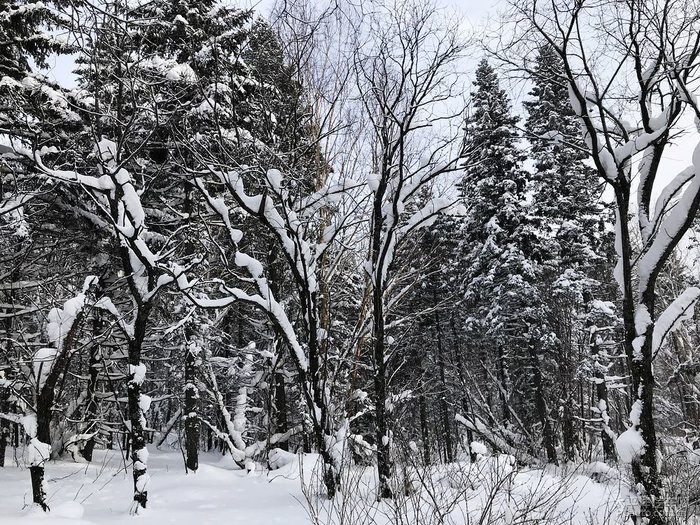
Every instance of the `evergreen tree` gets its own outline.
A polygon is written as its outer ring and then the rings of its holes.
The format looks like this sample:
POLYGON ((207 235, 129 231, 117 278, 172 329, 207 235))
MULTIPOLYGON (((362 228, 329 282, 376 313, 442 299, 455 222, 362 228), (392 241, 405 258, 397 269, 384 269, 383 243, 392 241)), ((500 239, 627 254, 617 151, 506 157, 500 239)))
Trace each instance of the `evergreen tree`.
MULTIPOLYGON (((525 126, 531 146, 530 157, 535 161, 531 187, 532 199, 528 215, 529 228, 538 246, 537 282, 542 293, 549 297, 544 314, 552 331, 547 341, 549 353, 555 358, 552 381, 560 386, 552 401, 561 404, 558 408, 564 453, 567 460, 573 461, 583 433, 574 415, 586 400, 576 398, 577 365, 590 356, 580 356, 576 339, 585 339, 581 332, 592 329, 586 319, 586 305, 595 294, 601 299, 611 299, 600 286, 598 275, 611 269, 606 267, 610 250, 609 237, 604 234, 602 207, 599 202, 600 186, 596 171, 584 162, 589 155, 580 135, 580 128, 570 104, 567 83, 562 80, 562 62, 551 46, 545 45, 539 48, 532 77, 534 86, 530 93, 531 99, 523 102, 528 114, 525 126)), ((602 436, 606 458, 615 455, 607 423, 603 423, 602 436)), ((604 381, 598 388, 599 402, 607 403, 604 381)), ((597 415, 601 421, 607 421, 608 417, 604 410, 597 415)), ((594 345, 593 352, 599 358, 594 345)), ((600 385, 599 378, 594 381, 600 385)))
POLYGON ((550 461, 556 462, 554 436, 546 392, 548 387, 543 369, 546 365, 541 342, 546 338, 547 329, 543 322, 542 302, 535 281, 536 237, 526 219, 526 193, 530 175, 521 167, 526 156, 517 146, 518 137, 514 127, 519 119, 511 114, 511 106, 505 91, 500 88, 496 72, 484 59, 476 71, 475 90, 472 94, 473 113, 469 116, 466 133, 468 157, 465 175, 461 185, 462 194, 471 213, 465 224, 464 246, 471 263, 468 273, 466 296, 472 309, 468 322, 470 328, 482 341, 482 348, 489 362, 496 362, 503 422, 508 429, 528 438, 532 452, 537 453, 538 443, 542 441, 550 461), (534 437, 528 427, 539 429, 534 437))
POLYGON ((595 170, 584 162, 590 155, 580 136, 580 128, 570 104, 567 84, 561 78, 562 61, 549 45, 540 47, 532 77, 534 86, 529 95, 534 98, 523 102, 528 114, 525 126, 531 145, 529 155, 535 166, 531 188, 533 195, 530 215, 536 220, 544 235, 552 239, 556 246, 546 246, 551 261, 551 251, 556 250, 555 259, 560 268, 579 268, 588 266, 592 260, 597 260, 605 256, 600 227, 602 208, 599 201, 601 186, 595 170))
POLYGON ((51 9, 53 2, 49 4, 24 0, 1 0, 0 5, 0 78, 7 76, 15 80, 22 80, 32 69, 30 62, 34 62, 38 67, 47 67, 46 59, 52 54, 65 51, 68 47, 65 42, 51 33, 50 29, 64 26, 64 20, 56 11, 51 9))

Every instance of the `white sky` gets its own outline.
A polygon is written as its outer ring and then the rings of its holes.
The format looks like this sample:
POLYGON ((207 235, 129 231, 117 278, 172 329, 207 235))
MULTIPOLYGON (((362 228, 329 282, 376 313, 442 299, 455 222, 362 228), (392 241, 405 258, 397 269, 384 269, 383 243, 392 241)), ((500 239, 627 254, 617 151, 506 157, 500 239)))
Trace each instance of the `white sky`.
MULTIPOLYGON (((437 6, 444 9, 449 13, 451 11, 464 20, 463 25, 466 31, 472 32, 473 30, 485 27, 491 19, 495 18, 500 7, 508 3, 504 0, 435 0, 437 6)), ((49 59, 48 76, 66 87, 75 87, 74 78, 72 74, 75 64, 71 57, 62 56, 62 57, 49 59)), ((252 8, 263 16, 267 15, 276 0, 228 0, 234 5, 245 8, 252 8)), ((474 68, 478 58, 474 57, 473 65, 470 69, 474 68)))

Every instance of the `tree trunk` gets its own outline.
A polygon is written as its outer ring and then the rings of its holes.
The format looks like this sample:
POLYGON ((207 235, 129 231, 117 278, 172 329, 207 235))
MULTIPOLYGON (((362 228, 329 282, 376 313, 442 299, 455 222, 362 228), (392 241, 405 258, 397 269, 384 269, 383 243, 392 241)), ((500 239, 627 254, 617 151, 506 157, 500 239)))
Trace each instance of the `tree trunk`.
POLYGON ((605 371, 606 367, 601 363, 600 350, 595 331, 592 331, 590 344, 592 357, 593 357, 594 377, 596 385, 597 416, 601 417, 601 440, 603 448, 604 460, 608 463, 614 463, 618 460, 615 445, 609 423, 608 406, 608 397, 607 384, 605 380, 605 371))
POLYGON ((536 347, 536 343, 533 339, 528 342, 528 348, 533 374, 532 378, 535 389, 535 406, 542 428, 543 444, 545 448, 548 462, 557 466, 558 462, 555 444, 555 439, 548 410, 543 376, 538 353, 536 347))
POLYGON ((418 398, 419 404, 419 412, 421 431, 423 450, 423 457, 424 465, 430 465, 431 459, 431 449, 429 427, 427 412, 426 402, 424 393, 421 393, 418 398))
MULTIPOLYGON (((93 340, 95 343, 90 347, 89 368, 89 374, 87 386, 87 401, 85 411, 85 419, 86 425, 85 432, 96 434, 99 424, 97 420, 98 408, 97 391, 97 387, 101 354, 101 349, 99 341, 99 335, 103 329, 103 323, 99 309, 94 309, 93 332, 93 340)), ((82 457, 89 462, 92 461, 95 442, 94 435, 87 440, 81 452, 82 457)))
MULTIPOLYGON (((185 383, 184 392, 184 410, 185 446, 185 462, 186 470, 194 472, 198 471, 198 450, 200 435, 200 422, 198 412, 199 391, 196 384, 197 372, 197 359, 199 351, 193 339, 195 335, 190 320, 185 327, 185 350, 184 379, 185 383)), ((192 218, 194 207, 192 195, 194 188, 190 180, 185 180, 184 187, 185 198, 184 203, 184 211, 187 215, 188 235, 185 244, 185 254, 189 256, 194 255, 195 247, 193 239, 194 235, 192 228, 192 218)))
POLYGON ((375 406, 375 421, 376 427, 375 431, 379 484, 378 499, 393 498, 393 493, 389 484, 393 468, 390 455, 390 439, 386 412, 387 390, 387 369, 385 359, 385 326, 383 296, 383 286, 376 282, 373 291, 373 305, 374 309, 373 328, 373 347, 375 406))
POLYGON ((561 418, 561 426, 564 461, 573 462, 576 458, 576 451, 581 446, 576 431, 574 414, 575 410, 574 390, 575 380, 573 370, 574 363, 572 333, 572 317, 576 313, 566 302, 566 308, 559 317, 559 338, 562 342, 559 354, 559 366, 561 382, 562 413, 561 418))
POLYGON ((8 422, 4 420, 0 420, 0 468, 5 467, 5 458, 7 446, 7 441, 9 437, 9 426, 8 422))
POLYGON ((501 344, 497 344, 498 355, 497 368, 499 383, 500 381, 499 395, 502 405, 502 413, 503 423, 507 425, 510 420, 510 411, 508 405, 508 399, 507 395, 508 381, 507 367, 504 350, 501 344))
MULTIPOLYGON (((464 372, 460 340, 457 333, 454 317, 451 317, 450 324, 453 338, 456 342, 455 355, 458 373, 460 381, 464 394, 461 401, 462 409, 466 416, 472 414, 471 401, 468 392, 468 387, 464 372)), ((473 432, 470 427, 466 427, 466 430, 470 460, 473 464, 477 459, 476 453, 472 451, 471 443, 474 441, 473 432)))
POLYGON ((130 425, 129 433, 132 461, 133 461, 134 505, 133 512, 138 513, 140 509, 145 509, 147 505, 148 495, 147 451, 146 447, 145 430, 146 421, 141 405, 141 378, 136 377, 136 372, 143 366, 141 362, 142 346, 145 335, 147 320, 150 310, 150 303, 140 305, 134 325, 134 336, 130 339, 128 349, 128 363, 130 368, 127 389, 127 395, 130 425))
MULTIPOLYGON (((44 387, 37 397, 36 408, 36 438, 40 443, 50 445, 51 441, 50 423, 51 417, 51 410, 54 398, 54 392, 52 387, 44 387)), ((48 511, 49 507, 46 501, 45 482, 45 472, 44 465, 48 457, 45 457, 30 466, 30 473, 32 488, 33 502, 41 507, 44 511, 48 511)))
POLYGON ((635 352, 634 341, 637 336, 635 318, 639 310, 646 309, 652 321, 655 317, 654 291, 655 277, 650 274, 646 290, 636 303, 633 291, 633 282, 632 267, 633 255, 631 251, 632 243, 627 220, 629 209, 629 187, 616 187, 617 217, 617 227, 620 238, 617 245, 621 246, 620 260, 622 264, 623 290, 623 318, 625 333, 625 349, 632 379, 632 399, 641 404, 641 411, 638 423, 633 422, 640 432, 645 444, 644 450, 640 458, 632 462, 632 468, 636 482, 644 487, 647 498, 644 504, 644 512, 649 515, 649 525, 664 525, 664 505, 661 496, 662 487, 657 464, 657 444, 653 411, 653 395, 654 383, 652 345, 654 322, 650 323, 645 332, 642 346, 639 352, 635 352))
POLYGON ((442 387, 440 397, 440 403, 446 451, 445 457, 446 463, 452 463, 454 458, 454 450, 452 436, 452 427, 449 412, 449 408, 446 397, 447 387, 445 376, 445 367, 442 343, 442 335, 438 313, 436 312, 434 318, 437 340, 437 356, 440 378, 442 387))
MULTIPOLYGON (((275 372, 274 377, 274 406, 276 417, 275 422, 276 432, 285 433, 288 429, 287 402, 286 395, 285 378, 283 372, 275 372)), ((288 441, 286 440, 278 444, 278 447, 284 450, 288 450, 288 441)))
MULTIPOLYGON (((641 481, 648 497, 648 512, 651 516, 649 524, 664 524, 664 507, 661 495, 661 480, 658 469, 657 458, 657 441, 653 414, 654 400, 653 391, 655 382, 653 370, 652 342, 653 334, 653 324, 646 330, 646 337, 641 350, 641 359, 633 357, 632 364, 633 388, 637 395, 637 400, 641 402, 641 413, 639 417, 639 429, 645 444, 644 451, 638 461, 633 462, 632 466, 635 477, 641 481)), ((653 315, 653 294, 641 303, 653 315)))
MULTIPOLYGON (((0 417, 0 468, 5 467, 5 456, 8 442, 10 435, 10 428, 9 421, 8 421, 0 417)), ((9 405, 8 400, 8 393, 6 388, 0 387, 0 412, 4 413, 8 412, 9 405)))
POLYGON ((197 472, 198 468, 198 450, 200 434, 200 423, 198 415, 198 408, 199 392, 196 385, 197 357, 195 348, 193 348, 194 343, 189 341, 189 337, 185 339, 187 347, 185 357, 185 387, 184 416, 185 438, 186 467, 187 471, 197 472))
POLYGON ((562 409, 562 441, 564 452, 564 460, 567 462, 571 462, 575 461, 578 441, 576 434, 574 422, 574 416, 573 397, 571 392, 567 388, 564 393, 564 397, 562 409))

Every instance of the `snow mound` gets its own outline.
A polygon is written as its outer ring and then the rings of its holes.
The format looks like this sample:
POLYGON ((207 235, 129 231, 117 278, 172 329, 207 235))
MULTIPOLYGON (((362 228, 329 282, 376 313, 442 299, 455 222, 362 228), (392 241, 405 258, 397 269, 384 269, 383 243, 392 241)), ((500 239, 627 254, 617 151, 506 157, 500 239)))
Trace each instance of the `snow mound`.
POLYGON ((294 462, 298 461, 297 455, 279 448, 275 448, 269 451, 268 458, 268 465, 271 470, 276 470, 286 466, 294 462))
POLYGON ((591 463, 586 467, 584 472, 592 479, 597 482, 602 483, 620 479, 621 475, 618 470, 601 461, 591 463))
POLYGON ((483 456, 488 456, 489 452, 486 446, 481 443, 477 441, 474 441, 470 443, 471 451, 475 454, 483 456))
POLYGON ((639 431, 633 426, 628 429, 620 435, 616 441, 616 448, 620 461, 627 464, 631 463, 643 454, 646 444, 639 431))

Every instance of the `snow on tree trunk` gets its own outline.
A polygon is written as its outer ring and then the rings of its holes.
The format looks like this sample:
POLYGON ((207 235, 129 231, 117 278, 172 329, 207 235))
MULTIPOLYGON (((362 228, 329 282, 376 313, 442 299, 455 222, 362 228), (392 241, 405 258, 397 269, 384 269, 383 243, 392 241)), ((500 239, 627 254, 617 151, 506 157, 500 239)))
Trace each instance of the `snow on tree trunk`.
POLYGON ((145 414, 150 407, 150 398, 142 393, 142 388, 147 372, 146 367, 141 361, 142 345, 145 334, 146 321, 150 307, 147 305, 139 310, 134 325, 134 337, 129 341, 128 352, 128 359, 129 373, 127 387, 127 400, 129 419, 129 434, 131 442, 133 467, 134 504, 131 513, 136 514, 147 507, 149 478, 148 469, 148 453, 145 434, 146 422, 145 414))
POLYGON ((199 391, 196 385, 197 367, 198 359, 201 349, 197 346, 195 342, 189 342, 187 348, 185 358, 185 383, 184 392, 185 396, 184 411, 186 467, 189 471, 196 472, 198 469, 198 453, 200 429, 198 411, 199 391))
POLYGON ((29 465, 32 484, 33 501, 45 511, 49 510, 46 500, 46 491, 44 479, 44 465, 51 453, 51 416, 58 382, 64 373, 73 351, 78 330, 84 315, 84 309, 86 305, 87 294, 97 282, 97 277, 91 276, 85 280, 81 293, 66 301, 62 308, 54 308, 49 312, 47 330, 49 340, 56 348, 41 348, 33 355, 32 368, 34 383, 34 394, 33 413, 27 413, 22 421, 26 433, 30 440, 27 461, 29 465))
POLYGON ((45 511, 50 510, 46 501, 46 486, 44 476, 44 464, 50 457, 51 452, 50 437, 50 411, 43 409, 39 409, 36 414, 29 414, 24 416, 21 421, 25 432, 29 439, 29 443, 27 447, 26 461, 30 468, 30 472, 32 487, 33 502, 45 511))
POLYGON ((665 20, 686 17, 686 5, 665 1, 653 8, 640 0, 625 3, 615 16, 629 21, 629 27, 616 42, 608 41, 607 54, 612 73, 601 82, 601 71, 588 58, 588 41, 599 36, 609 37, 609 28, 588 23, 607 14, 608 5, 604 3, 584 9, 577 6, 541 24, 545 17, 541 5, 524 11, 536 30, 556 52, 563 64, 562 74, 568 83, 571 105, 582 127, 582 137, 589 149, 598 174, 612 189, 615 195, 617 267, 614 274, 622 293, 622 315, 625 335, 624 346, 630 369, 633 409, 630 415, 631 427, 623 435, 618 452, 631 459, 636 482, 643 488, 645 512, 649 513, 651 525, 663 523, 664 507, 661 478, 657 458, 657 440, 654 416, 654 391, 656 379, 653 367, 656 353, 654 340, 665 328, 656 333, 655 287, 659 274, 691 225, 700 206, 700 142, 692 154, 690 167, 682 170, 670 181, 661 179, 663 161, 668 157, 667 149, 681 127, 679 119, 685 111, 696 116, 700 114, 699 102, 688 87, 700 60, 700 43, 691 27, 698 22, 697 13, 689 24, 666 24, 665 20), (639 256, 630 229, 630 217, 635 219, 640 232, 639 256), (619 104, 622 92, 634 94, 623 108, 619 104), (620 117, 630 114, 637 124, 631 127, 620 117), (636 209, 631 208, 634 186, 636 184, 636 209))

